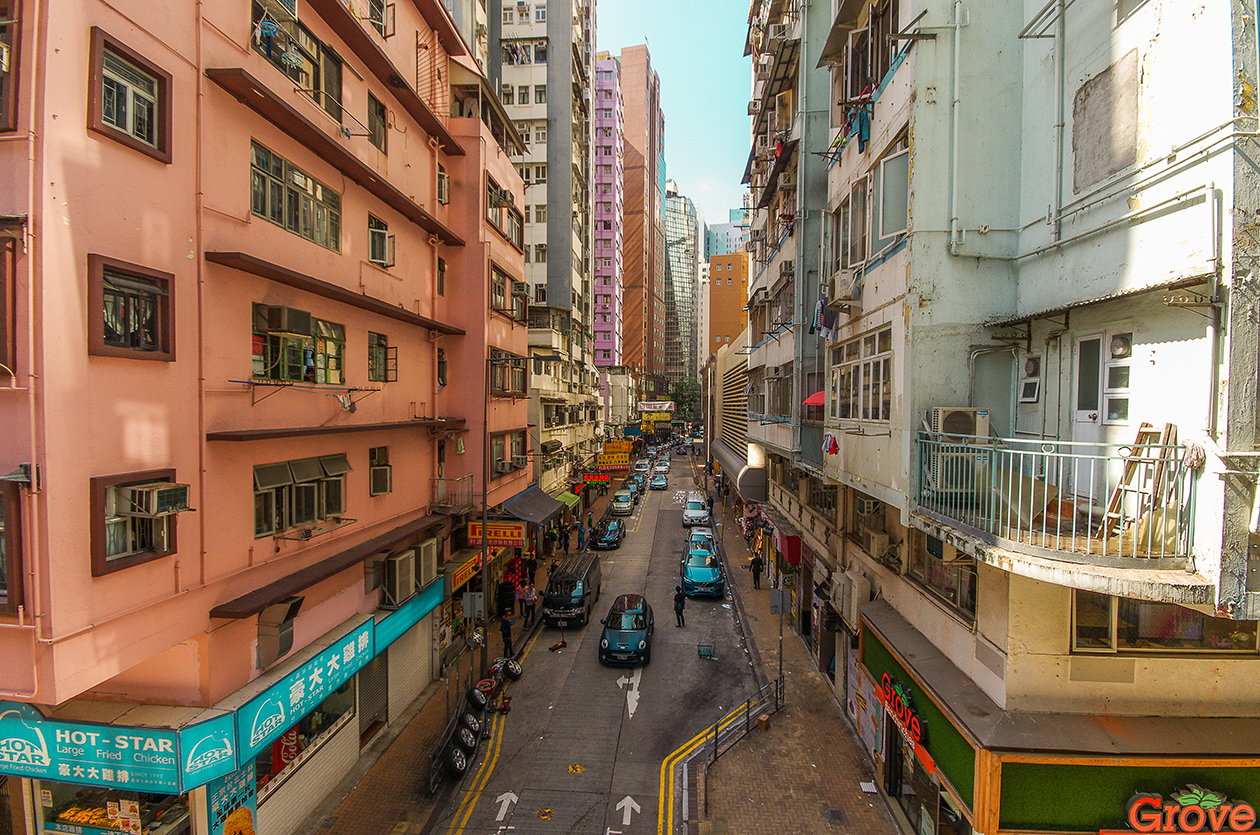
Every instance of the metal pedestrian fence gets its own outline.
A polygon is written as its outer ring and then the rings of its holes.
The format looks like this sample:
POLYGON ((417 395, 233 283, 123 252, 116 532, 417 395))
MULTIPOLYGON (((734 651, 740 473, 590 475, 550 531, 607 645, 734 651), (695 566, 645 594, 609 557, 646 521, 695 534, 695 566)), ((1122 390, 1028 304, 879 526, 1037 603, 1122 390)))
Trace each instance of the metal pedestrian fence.
POLYGON ((703 746, 705 757, 705 770, 743 738, 756 725, 760 716, 776 714, 785 705, 784 678, 780 675, 759 689, 757 693, 750 697, 705 731, 703 746))

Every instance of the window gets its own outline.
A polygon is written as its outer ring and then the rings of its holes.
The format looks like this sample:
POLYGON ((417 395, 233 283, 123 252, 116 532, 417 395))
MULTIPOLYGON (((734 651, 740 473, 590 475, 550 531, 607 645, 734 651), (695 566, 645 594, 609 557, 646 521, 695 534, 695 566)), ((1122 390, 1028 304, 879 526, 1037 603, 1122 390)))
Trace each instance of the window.
POLYGON ((975 566, 968 561, 960 561, 948 563, 943 560, 943 543, 918 530, 912 530, 912 546, 906 574, 926 589, 933 596, 970 622, 975 618, 977 584, 975 566))
POLYGON ((292 308, 254 304, 253 378, 336 385, 344 385, 343 369, 345 332, 343 325, 324 321, 292 308))
POLYGON ((535 244, 535 261, 538 263, 545 263, 547 260, 547 244, 535 244))
POLYGON ((386 4, 385 0, 368 0, 369 12, 369 21, 377 30, 382 37, 389 38, 394 34, 394 3, 386 4))
POLYGON ((22 577, 20 513, 20 485, 12 482, 0 482, 0 612, 15 612, 22 601, 22 577))
POLYGON ((292 726, 295 747, 301 754, 287 761, 275 753, 275 745, 266 746, 255 758, 257 802, 262 803, 270 794, 286 784, 288 777, 310 759, 309 753, 320 747, 355 716, 355 688, 357 677, 352 677, 292 726))
POLYGON ((345 453, 254 466, 255 514, 255 538, 282 533, 290 528, 308 525, 343 514, 345 510, 344 491, 345 474, 353 470, 345 453))
POLYGON ((439 296, 445 296, 445 284, 447 265, 444 259, 439 257, 437 265, 436 290, 439 296))
POLYGON ((847 236, 848 250, 848 266, 852 267, 862 263, 866 258, 866 245, 867 225, 866 207, 867 185, 864 178, 853 186, 848 204, 849 227, 847 236))
MULTIPOLYGON (((502 45, 503 64, 508 66, 525 65, 532 63, 532 52, 530 44, 517 41, 504 41, 502 45)), ((523 18, 521 22, 526 22, 523 18)))
POLYGON ((174 275, 98 255, 88 255, 89 298, 89 355, 165 361, 175 361, 173 312, 174 275))
POLYGON ((1112 333, 1108 341, 1104 363, 1104 424, 1124 424, 1129 422, 1129 414, 1133 336, 1132 331, 1123 333, 1112 333))
POLYGON ((547 8, 545 4, 536 4, 534 8, 534 18, 535 22, 545 22, 547 18, 547 8))
POLYGON ((252 146, 251 177, 251 212, 285 228, 289 231, 335 252, 340 252, 340 195, 256 142, 252 146))
POLYGON ((536 104, 546 103, 547 100, 546 95, 546 85, 535 85, 535 95, 534 100, 536 104))
POLYGON ((394 236, 389 234, 387 223, 369 214, 368 219, 369 245, 369 262, 384 268, 394 267, 394 236))
POLYGON ((448 383, 448 368, 445 348, 437 348, 437 365, 436 374, 437 384, 439 388, 445 387, 448 383))
POLYGON ((130 487, 161 482, 174 482, 175 471, 168 469, 94 478, 90 479, 91 511, 91 576, 101 576, 174 553, 176 549, 176 515, 136 515, 139 509, 131 499, 130 487))
POLYGON ((528 104, 530 100, 529 97, 530 87, 527 85, 521 85, 518 89, 518 93, 517 104, 522 105, 528 104))
POLYGON ((386 335, 368 331, 368 381, 373 382, 393 382, 397 380, 397 347, 388 345, 388 339, 386 335))
POLYGON ((523 396, 527 395, 526 366, 526 358, 514 355, 499 349, 492 349, 489 363, 490 385, 491 393, 498 396, 523 396))
POLYGON ((872 91, 873 87, 870 80, 869 49, 869 29, 861 29, 850 32, 847 52, 848 60, 847 74, 848 78, 848 93, 846 98, 853 99, 861 97, 864 93, 872 91))
POLYGON ((535 142, 542 143, 547 141, 547 130, 546 123, 542 122, 536 124, 534 131, 535 142))
POLYGON ((886 421, 891 419, 891 378, 892 336, 891 327, 850 341, 833 349, 832 386, 832 416, 837 419, 886 421))
POLYGON ((512 6, 504 6, 503 9, 502 23, 510 25, 514 23, 514 10, 512 6))
POLYGON ((387 494, 392 492, 392 469, 390 464, 388 447, 383 446, 369 448, 369 495, 374 496, 387 494))
POLYGON ((881 240, 873 249, 882 249, 893 236, 906 232, 908 224, 908 196, 909 152, 907 142, 903 139, 895 144, 889 152, 878 164, 875 182, 875 204, 878 208, 878 215, 872 219, 879 226, 875 236, 881 240))
POLYGON ((547 223, 547 208, 546 204, 536 204, 534 215, 536 223, 547 223))
MULTIPOLYGON (((91 29, 89 112, 88 128, 165 163, 171 163, 171 75, 113 39, 97 27, 91 29)), ((7 88, 0 91, 6 101, 14 96, 11 74, 7 72, 1 77, 7 88)), ((10 67, 15 66, 16 56, 10 55, 8 62, 10 67)), ((8 33, 16 24, 9 24, 4 29, 8 33)))
POLYGON ((445 168, 439 163, 437 182, 437 199, 439 204, 444 205, 448 205, 450 201, 450 178, 445 168))
POLYGON ((370 143, 383 153, 387 153, 387 111, 385 105, 369 92, 368 97, 368 130, 370 143))
POLYGON ((535 63, 540 64, 547 64, 547 44, 545 41, 541 41, 535 45, 534 54, 535 63))
POLYGON ((505 105, 511 105, 515 104, 515 92, 513 86, 509 84, 502 84, 500 94, 502 100, 505 105))
POLYGON ((541 184, 546 182, 547 176, 547 166, 544 164, 534 166, 534 182, 541 184))
POLYGON ((890 37, 898 32, 899 28, 898 4, 897 0, 887 0, 881 9, 872 9, 870 21, 871 43, 870 68, 871 82, 876 85, 880 84, 885 75, 890 69, 897 53, 901 46, 901 42, 890 37))
POLYGON ((526 436, 524 431, 515 431, 491 436, 491 469, 496 474, 504 474, 527 466, 526 436))
POLYGON ((547 300, 547 288, 545 284, 538 284, 534 286, 534 303, 541 305, 545 305, 547 300))
POLYGON ((11 131, 16 129, 17 101, 16 69, 19 59, 17 47, 20 24, 20 18, 17 0, 0 1, 0 57, 4 58, 0 62, 0 131, 11 131))
POLYGON ((250 39, 254 49, 294 82, 298 90, 309 96, 340 124, 342 119, 341 104, 342 68, 340 59, 305 27, 293 20, 279 21, 267 12, 263 4, 254 0, 252 21, 256 35, 250 39))
POLYGON ((1076 589, 1074 596, 1073 619, 1073 651, 1080 652, 1168 653, 1173 652, 1228 652, 1256 654, 1258 621, 1217 618, 1170 603, 1140 601, 1076 589))

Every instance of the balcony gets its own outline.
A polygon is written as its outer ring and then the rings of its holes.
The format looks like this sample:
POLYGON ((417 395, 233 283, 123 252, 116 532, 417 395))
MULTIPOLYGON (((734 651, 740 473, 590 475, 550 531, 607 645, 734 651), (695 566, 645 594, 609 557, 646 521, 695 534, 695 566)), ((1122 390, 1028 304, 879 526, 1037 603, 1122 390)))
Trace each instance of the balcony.
POLYGON ((473 478, 471 474, 457 478, 432 478, 433 497, 430 503, 430 511, 455 515, 469 511, 474 506, 473 499, 473 478))
POLYGON ((1123 445, 1050 440, 1038 441, 921 432, 915 443, 919 475, 918 510, 929 518, 1008 551, 1110 569, 1187 569, 1191 563, 1195 506, 1195 473, 1185 462, 1185 445, 1149 443, 1123 445))

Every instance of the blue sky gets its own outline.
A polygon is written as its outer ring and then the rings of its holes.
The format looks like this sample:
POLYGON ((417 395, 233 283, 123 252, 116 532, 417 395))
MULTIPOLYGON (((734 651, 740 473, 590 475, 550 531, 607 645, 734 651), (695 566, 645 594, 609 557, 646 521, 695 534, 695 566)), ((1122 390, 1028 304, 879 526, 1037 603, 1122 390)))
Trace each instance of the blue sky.
POLYGON ((740 183, 750 148, 747 102, 750 95, 750 63, 743 55, 749 4, 740 0, 596 0, 596 49, 617 55, 624 46, 647 43, 654 68, 660 77, 665 120, 667 176, 677 182, 680 192, 694 199, 709 224, 728 222, 728 210, 740 207, 745 187, 740 183))

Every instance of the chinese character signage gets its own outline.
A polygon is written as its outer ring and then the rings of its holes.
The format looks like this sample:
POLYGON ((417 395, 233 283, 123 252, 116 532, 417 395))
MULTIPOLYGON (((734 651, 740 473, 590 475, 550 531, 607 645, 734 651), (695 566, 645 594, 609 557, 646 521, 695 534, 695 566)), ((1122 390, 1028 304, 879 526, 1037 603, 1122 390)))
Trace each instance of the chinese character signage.
MULTIPOLYGON (((486 534, 488 546, 505 547, 526 547, 525 523, 518 521, 492 521, 487 524, 486 534)), ((482 540, 482 528, 481 521, 468 523, 468 541, 470 545, 479 545, 482 540)))
POLYGON ((606 484, 610 482, 611 478, 608 474, 600 474, 588 473, 583 475, 584 483, 591 484, 606 484))
POLYGON ((256 809, 256 772, 254 759, 249 759, 241 769, 217 779, 207 787, 211 835, 251 835, 255 831, 256 809))
POLYGON ((329 695, 338 689, 373 657, 373 623, 369 619, 261 694, 237 711, 237 743, 241 761, 252 759, 296 722, 320 704, 329 695))
POLYGON ((632 442, 623 440, 619 441, 612 441, 606 442, 603 446, 603 451, 605 454, 624 453, 628 455, 632 450, 632 442))
POLYGON ((0 773, 67 782, 105 785, 132 790, 168 794, 179 794, 179 769, 175 732, 170 730, 73 723, 47 720, 33 706, 0 701, 0 773))
POLYGON ((1131 835, 1135 832, 1162 835, 1179 835, 1193 833, 1221 835, 1254 831, 1257 818, 1255 807, 1244 801, 1232 800, 1222 793, 1189 783, 1185 788, 1173 794, 1167 801, 1159 794, 1136 793, 1127 803, 1126 818, 1130 830, 1100 830, 1100 835, 1131 835))
POLYGON ((610 471, 629 470, 629 453, 615 453, 613 454, 601 454, 597 456, 597 468, 601 471, 610 471))
POLYGON ((670 423, 672 419, 672 415, 667 412, 651 412, 642 414, 642 420, 645 422, 659 422, 670 423))
POLYGON ((641 401, 638 405, 640 412, 664 412, 673 413, 676 409, 676 404, 672 401, 641 401))
POLYGON ((227 713, 210 720, 182 728, 178 732, 179 748, 183 772, 182 783, 184 790, 205 784, 216 778, 232 773, 237 767, 235 752, 235 726, 233 714, 227 713))

